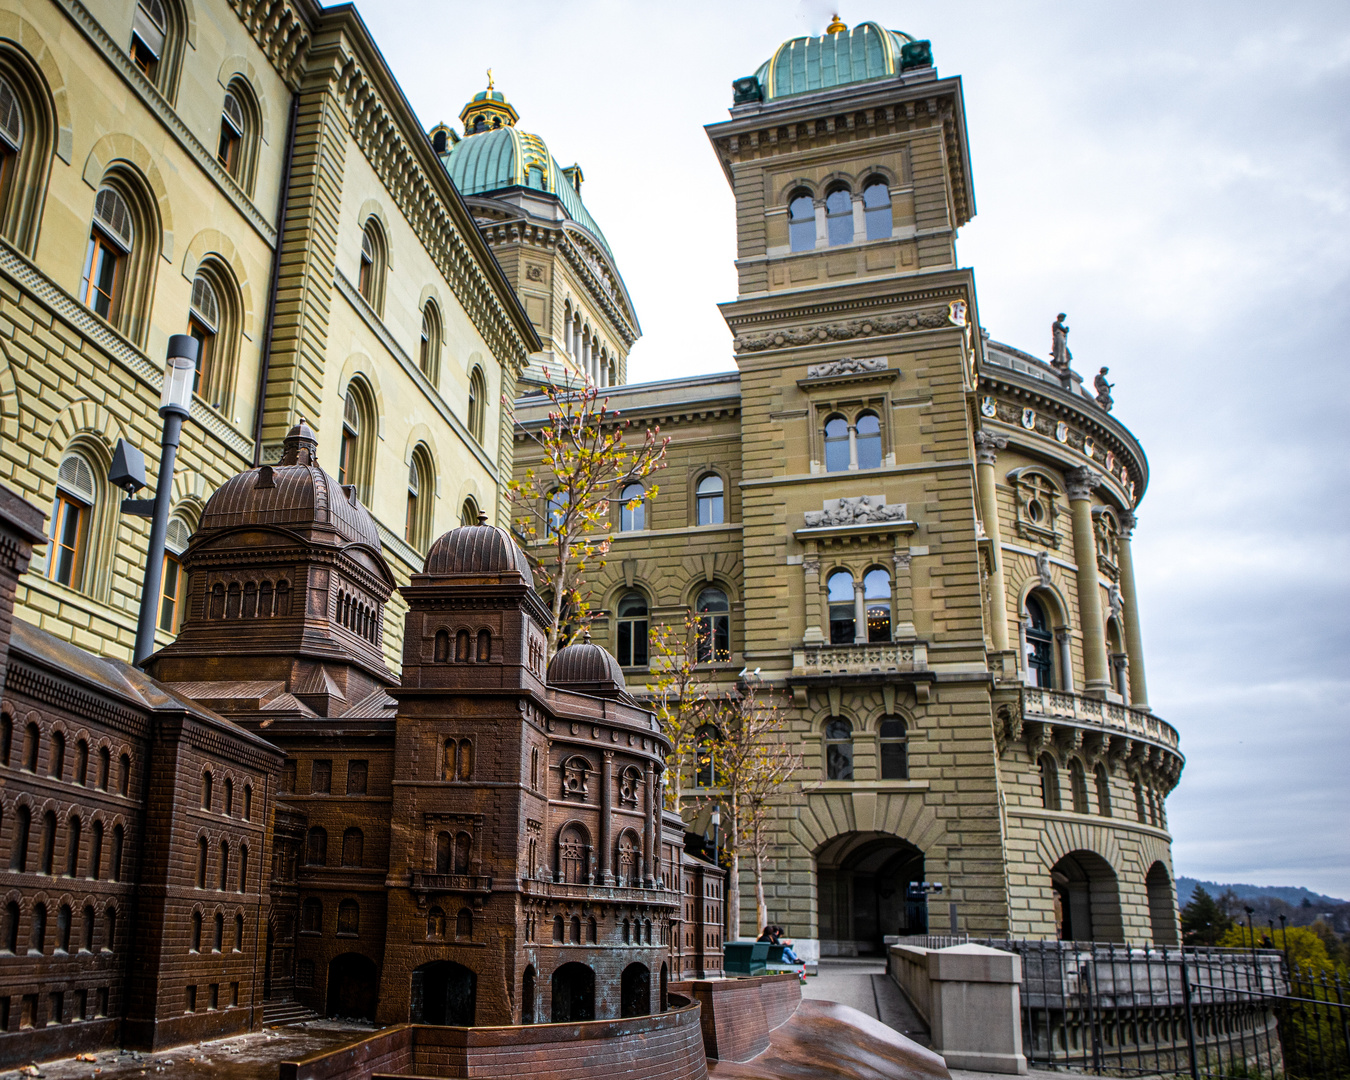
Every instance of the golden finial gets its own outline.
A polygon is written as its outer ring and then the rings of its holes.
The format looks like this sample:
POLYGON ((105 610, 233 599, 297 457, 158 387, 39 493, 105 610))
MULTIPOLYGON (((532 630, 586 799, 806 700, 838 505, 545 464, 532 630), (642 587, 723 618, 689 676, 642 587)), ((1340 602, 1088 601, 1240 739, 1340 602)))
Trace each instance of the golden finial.
POLYGON ((489 67, 486 72, 488 78, 487 89, 490 91, 494 89, 494 86, 492 73, 492 69, 489 67))
POLYGON ((846 31, 848 26, 839 18, 838 14, 834 14, 831 23, 827 26, 826 34, 834 34, 846 31))

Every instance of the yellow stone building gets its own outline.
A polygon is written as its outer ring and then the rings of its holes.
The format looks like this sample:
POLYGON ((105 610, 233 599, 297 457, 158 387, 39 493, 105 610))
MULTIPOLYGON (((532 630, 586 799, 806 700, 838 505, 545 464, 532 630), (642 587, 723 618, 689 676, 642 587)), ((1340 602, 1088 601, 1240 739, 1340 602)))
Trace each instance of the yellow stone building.
MULTIPOLYGON (((805 957, 876 952, 887 936, 950 928, 974 934, 1175 943, 1177 924, 1164 799, 1182 769, 1176 731, 1149 709, 1129 542, 1149 468, 1139 443, 1071 369, 1063 326, 1056 328, 1054 363, 990 341, 981 333, 973 275, 956 261, 956 232, 976 211, 960 78, 939 78, 927 43, 867 22, 849 29, 836 21, 830 34, 785 42, 754 76, 736 80, 730 118, 706 130, 736 200, 738 296, 721 308, 735 339, 736 373, 616 387, 611 399, 638 428, 658 423, 673 437, 658 496, 636 513, 615 512, 594 635, 619 656, 632 687, 648 680, 645 630, 699 612, 710 676, 729 685, 748 672, 782 692, 808 765, 780 802, 768 884, 770 919, 784 924, 805 957)), ((740 934, 754 935, 753 881, 743 872, 740 934)), ((522 426, 539 425, 546 408, 528 396, 515 405, 522 426)), ((533 441, 517 435, 516 472, 532 465, 533 441)))
MULTIPOLYGON (((0 18, 0 481, 52 512, 46 564, 20 584, 17 615, 97 652, 128 658, 133 644, 150 523, 123 513, 106 477, 119 438, 145 453, 153 491, 161 425, 157 412, 166 339, 188 331, 201 340, 204 355, 175 473, 169 554, 183 547, 207 497, 222 481, 257 461, 275 460, 284 432, 303 415, 319 434, 321 460, 373 513, 394 574, 404 583, 433 538, 481 510, 498 519, 511 466, 511 427, 501 410, 541 342, 354 8, 271 0, 37 0, 2 0, 0 18)), ((168 560, 158 642, 169 641, 184 615, 177 562, 168 560)), ((383 646, 391 665, 401 656, 401 600, 388 610, 383 646)))

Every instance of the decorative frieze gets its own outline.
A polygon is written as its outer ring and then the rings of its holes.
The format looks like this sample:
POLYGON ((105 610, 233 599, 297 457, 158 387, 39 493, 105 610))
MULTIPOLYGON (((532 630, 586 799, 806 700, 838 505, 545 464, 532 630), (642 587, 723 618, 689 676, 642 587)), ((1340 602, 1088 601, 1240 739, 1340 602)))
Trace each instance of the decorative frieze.
POLYGON ((877 522, 906 521, 907 504, 887 504, 884 495, 824 500, 822 511, 807 511, 804 515, 805 524, 807 528, 845 526, 877 522))
POLYGON ((770 349, 801 346, 910 331, 939 329, 952 326, 946 306, 891 316, 878 315, 873 317, 813 325, 792 329, 779 329, 756 333, 738 333, 734 341, 735 352, 752 352, 770 349))
POLYGON ((807 367, 807 379, 815 379, 869 373, 888 369, 888 360, 884 357, 877 358, 845 358, 821 364, 811 365, 807 367))

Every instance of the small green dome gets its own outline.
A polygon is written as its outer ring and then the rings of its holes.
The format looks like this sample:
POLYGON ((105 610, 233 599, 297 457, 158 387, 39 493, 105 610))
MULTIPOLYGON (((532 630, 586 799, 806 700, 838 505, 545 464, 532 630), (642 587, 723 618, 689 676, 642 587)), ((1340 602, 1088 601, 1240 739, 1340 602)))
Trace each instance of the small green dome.
POLYGON ((928 66, 932 63, 929 43, 869 21, 817 37, 800 37, 784 42, 751 79, 736 80, 736 104, 756 100, 766 101, 891 77, 904 70, 928 66))
POLYGON ((472 99, 473 102, 491 101, 504 103, 506 100, 502 92, 493 89, 481 91, 474 95, 472 99))

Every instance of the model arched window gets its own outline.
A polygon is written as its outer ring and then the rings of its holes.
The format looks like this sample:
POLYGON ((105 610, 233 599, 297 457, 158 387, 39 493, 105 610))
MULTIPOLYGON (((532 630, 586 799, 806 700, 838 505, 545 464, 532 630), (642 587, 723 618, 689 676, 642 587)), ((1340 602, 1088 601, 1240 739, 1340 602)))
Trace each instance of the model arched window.
POLYGON ((825 728, 826 777, 831 780, 853 780, 853 734, 851 722, 842 718, 832 718, 825 728))
POLYGON ((181 517, 176 516, 169 518, 162 565, 161 594, 159 629, 169 633, 177 633, 185 614, 184 608, 186 576, 182 569, 181 558, 191 536, 191 529, 181 517))
POLYGON ((1069 769, 1073 811, 1076 813, 1085 814, 1089 812, 1089 804, 1085 772, 1082 762, 1074 758, 1069 761, 1069 769))
POLYGON ((479 443, 483 442, 485 427, 486 399, 487 394, 486 381, 481 367, 475 366, 470 376, 468 409, 470 433, 479 443))
POLYGON ((1048 754, 1042 754, 1038 761, 1040 777, 1042 804, 1045 809, 1060 810, 1060 793, 1057 766, 1052 756, 1048 754))
POLYGON ((357 936, 359 932, 359 906, 356 900, 350 899, 344 899, 339 905, 336 934, 346 936, 357 936))
POLYGON ((899 780, 908 778, 907 739, 907 728, 904 720, 897 716, 883 717, 879 727, 880 745, 880 771, 882 780, 899 780))
POLYGON ((71 452, 64 457, 58 470, 57 489, 52 512, 47 576, 63 585, 76 589, 85 589, 87 556, 98 491, 95 470, 82 454, 71 452))
POLYGON ((642 531, 645 527, 645 489, 641 483, 633 483, 625 486, 621 492, 620 515, 619 527, 621 532, 642 531))
POLYGON ((65 738, 63 733, 59 731, 54 731, 51 737, 49 750, 48 775, 58 780, 63 779, 65 747, 65 738))
POLYGON ((849 468, 850 456, 849 424, 846 418, 838 413, 827 418, 824 427, 824 443, 825 467, 827 472, 845 471, 849 468))
POLYGON ((35 244, 53 153, 55 120, 46 87, 41 76, 24 54, 0 43, 0 234, 25 253, 31 255, 35 244))
POLYGON ((893 230, 890 192, 887 181, 879 176, 873 176, 866 181, 863 190, 863 200, 866 228, 866 237, 868 241, 891 238, 893 230))
POLYGON ((27 860, 31 826, 31 810, 27 805, 18 807, 15 817, 15 823, 10 848, 10 859, 9 868, 14 871, 25 872, 27 868, 27 860))
POLYGON ((617 608, 617 657, 621 666, 646 666, 648 662, 648 606, 644 595, 631 591, 622 597, 617 608))
POLYGON ((471 910, 467 908, 461 908, 456 915, 455 936, 456 940, 468 941, 472 939, 473 933, 473 916, 471 910))
POLYGON ((326 830, 321 827, 313 827, 308 831, 306 846, 306 865, 317 866, 326 866, 326 858, 327 836, 326 830))
POLYGON ((874 413, 864 412, 858 416, 855 424, 857 464, 858 469, 878 469, 882 463, 882 439, 879 419, 874 413))
POLYGON ((891 610, 891 581, 889 573, 884 568, 876 567, 866 572, 863 578, 867 636, 868 643, 889 642, 892 637, 891 610))
POLYGON ((378 316, 383 317, 388 260, 387 240, 378 218, 373 215, 364 223, 358 277, 358 291, 378 316))
POLYGON ((419 366, 433 386, 437 386, 439 378, 439 362, 443 333, 439 309, 433 300, 428 299, 423 308, 419 352, 419 366))
POLYGON ((709 587, 700 591, 697 602, 697 659, 699 663, 722 663, 730 660, 730 606, 725 592, 719 588, 709 587))
POLYGON ((1042 688, 1053 689, 1055 685, 1053 654, 1054 638, 1043 603, 1034 596, 1028 596, 1025 603, 1027 614, 1027 665, 1035 685, 1042 688))
POLYGON ((846 570, 838 570, 828 576, 827 583, 827 596, 829 612, 830 640, 831 644, 853 644, 856 638, 856 608, 854 584, 851 573, 846 570))
POLYGON ((343 427, 338 469, 340 484, 356 486, 358 498, 365 503, 369 503, 374 459, 375 412, 372 398, 363 381, 353 379, 346 393, 344 404, 343 427))
POLYGON ((218 891, 226 891, 228 887, 229 875, 230 847, 227 841, 223 840, 219 843, 218 891))
MULTIPOLYGON (((74 782, 82 786, 88 786, 89 747, 87 741, 83 739, 77 740, 75 766, 73 778, 74 782)), ((0 753, 0 764, 8 764, 8 740, 4 739, 4 748, 0 753)), ((8 726, 8 717, 4 721, 8 726)))
POLYGON ((303 902, 301 910, 301 933, 317 934, 322 932, 323 914, 322 900, 310 897, 303 902))
POLYGON ((205 837, 199 837, 197 844, 196 889, 206 889, 209 844, 205 837))
POLYGON ((695 787, 715 787, 719 779, 716 766, 716 746, 721 740, 721 733, 711 723, 699 726, 695 734, 695 787))
POLYGON ((721 476, 710 472, 699 479, 696 486, 696 523, 700 526, 724 523, 724 484, 721 476))
POLYGON ((846 186, 838 186, 827 194, 825 203, 828 238, 830 246, 834 246, 851 243, 854 239, 853 202, 851 193, 846 186))
POLYGON ((120 165, 109 173, 97 192, 81 282, 80 301, 137 344, 144 343, 160 241, 157 211, 138 176, 120 165))
POLYGON ((25 726, 25 736, 23 754, 23 763, 22 768, 27 772, 36 773, 38 765, 40 734, 37 724, 31 722, 25 726))
POLYGON ((177 4, 163 0, 138 0, 134 16, 129 52, 133 63, 155 86, 164 97, 172 103, 175 97, 186 29, 186 21, 177 4))
POLYGON ((578 826, 568 825, 561 833, 558 841, 559 881, 569 884, 587 884, 589 872, 589 846, 585 835, 578 826))
POLYGON ((1112 810, 1109 787, 1109 781, 1105 767, 1100 763, 1095 766, 1094 772, 1095 790, 1098 813, 1106 818, 1112 816, 1112 810))
POLYGON ((790 249, 795 252, 814 249, 816 241, 815 206, 810 192, 804 189, 798 189, 790 196, 788 209, 790 249))
POLYGON ((546 522, 547 533, 549 537, 554 537, 563 526, 569 502, 569 494, 566 490, 559 488, 551 492, 547 497, 546 522))
POLYGON ((425 551, 430 544, 432 528, 434 484, 430 453, 420 443, 413 451, 409 473, 405 530, 405 540, 419 551, 425 551))

